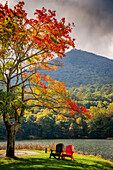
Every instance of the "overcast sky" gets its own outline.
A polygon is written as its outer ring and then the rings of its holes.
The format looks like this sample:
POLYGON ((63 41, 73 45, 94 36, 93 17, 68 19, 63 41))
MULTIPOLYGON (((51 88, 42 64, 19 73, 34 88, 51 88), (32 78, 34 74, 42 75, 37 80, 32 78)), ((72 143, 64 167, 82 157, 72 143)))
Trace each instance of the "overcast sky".
MULTIPOLYGON (((57 15, 58 20, 64 17, 66 18, 66 22, 69 23, 70 21, 70 23, 74 22, 75 23, 75 27, 73 29, 71 36, 76 39, 75 44, 76 44, 76 48, 97 54, 113 59, 113 0, 24 0, 25 4, 25 8, 27 12, 29 17, 33 17, 34 10, 37 9, 41 9, 43 6, 48 9, 55 10, 57 15)), ((11 8, 12 7, 20 0, 7 0, 11 8)), ((0 0, 0 3, 4 4, 5 0, 0 0)))

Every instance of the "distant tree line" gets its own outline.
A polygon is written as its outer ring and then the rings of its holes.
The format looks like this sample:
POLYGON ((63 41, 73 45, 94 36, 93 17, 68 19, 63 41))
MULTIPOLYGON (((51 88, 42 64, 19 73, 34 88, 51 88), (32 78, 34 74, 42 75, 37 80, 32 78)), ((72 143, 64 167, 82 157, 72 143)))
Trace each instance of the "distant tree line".
MULTIPOLYGON (((88 108, 91 115, 91 119, 81 117, 74 119, 68 117, 68 118, 63 117, 62 115, 58 115, 47 110, 40 110, 37 118, 37 120, 35 116, 28 117, 30 118, 24 117, 22 125, 16 135, 16 139, 56 139, 60 138, 60 139, 64 138, 68 139, 77 138, 97 138, 102 139, 109 138, 113 138, 113 86, 111 85, 102 85, 104 86, 96 85, 92 85, 94 86, 90 86, 75 88, 67 89, 70 91, 71 95, 72 98, 82 105, 84 103, 87 107, 88 108)), ((6 139, 6 130, 4 125, 2 121, 2 119, 0 119, 0 138, 1 140, 6 139)))

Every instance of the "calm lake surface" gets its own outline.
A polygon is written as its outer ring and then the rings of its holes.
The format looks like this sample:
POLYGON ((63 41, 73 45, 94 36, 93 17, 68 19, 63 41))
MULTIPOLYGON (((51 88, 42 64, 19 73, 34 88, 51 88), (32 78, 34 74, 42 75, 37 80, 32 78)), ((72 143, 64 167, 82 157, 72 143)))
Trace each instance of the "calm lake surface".
MULTIPOLYGON (((87 152, 88 154, 93 153, 95 155, 100 154, 102 158, 109 160, 113 162, 113 140, 108 140, 86 139, 50 139, 52 140, 48 139, 43 139, 45 140, 28 140, 16 141, 16 144, 21 143, 35 143, 45 145, 46 148, 48 144, 53 144, 62 143, 66 146, 67 145, 73 145, 75 148, 75 150, 85 152, 83 153, 87 152)), ((5 144, 7 143, 5 142, 0 142, 0 145, 5 144)))

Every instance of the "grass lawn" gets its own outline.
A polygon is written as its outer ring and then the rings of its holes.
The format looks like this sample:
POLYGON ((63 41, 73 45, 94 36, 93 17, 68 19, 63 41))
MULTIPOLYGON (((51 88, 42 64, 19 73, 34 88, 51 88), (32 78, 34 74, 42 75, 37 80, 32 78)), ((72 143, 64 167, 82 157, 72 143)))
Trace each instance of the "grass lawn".
POLYGON ((25 156, 19 156, 18 159, 14 159, 5 157, 4 158, 0 158, 0 170, 17 169, 47 169, 45 170, 52 169, 56 169, 63 170, 61 169, 68 170, 72 169, 83 170, 113 170, 113 163, 109 161, 96 157, 92 156, 88 156, 76 155, 74 153, 74 161, 71 161, 70 158, 66 158, 66 160, 59 160, 52 158, 50 160, 49 156, 50 152, 46 153, 43 151, 36 151, 42 153, 41 155, 25 156))

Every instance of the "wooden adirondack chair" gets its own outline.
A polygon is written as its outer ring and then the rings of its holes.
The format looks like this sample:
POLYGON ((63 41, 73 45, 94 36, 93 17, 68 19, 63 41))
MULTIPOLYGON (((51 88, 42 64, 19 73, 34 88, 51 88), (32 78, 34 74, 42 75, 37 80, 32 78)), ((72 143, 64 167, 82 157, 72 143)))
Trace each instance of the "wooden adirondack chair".
POLYGON ((51 158, 52 155, 56 159, 56 155, 60 159, 61 153, 62 153, 64 147, 64 144, 60 143, 56 145, 56 150, 55 151, 54 150, 51 150, 50 157, 49 158, 51 158), (54 152, 53 152, 54 151, 54 152))
POLYGON ((72 145, 67 145, 66 147, 66 151, 65 152, 63 151, 61 156, 61 160, 62 159, 66 157, 71 157, 71 161, 73 159, 74 160, 73 154, 74 152, 74 146, 72 145))

